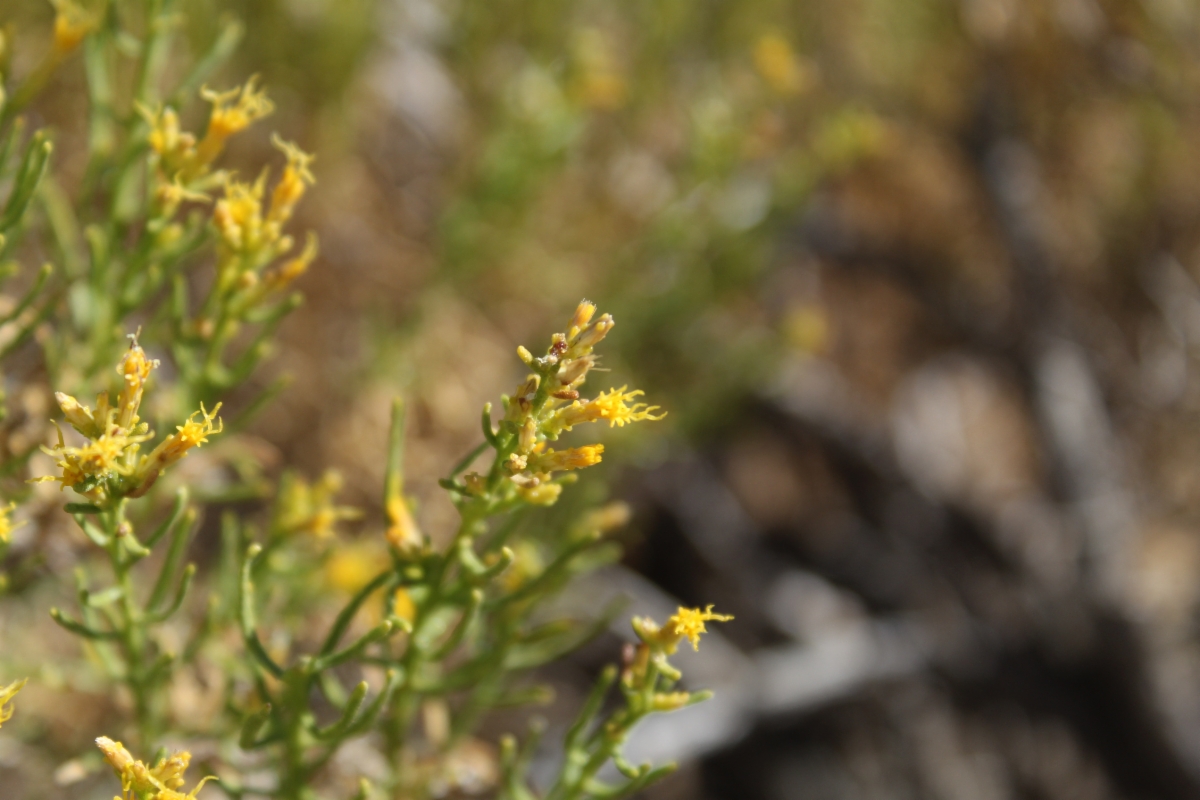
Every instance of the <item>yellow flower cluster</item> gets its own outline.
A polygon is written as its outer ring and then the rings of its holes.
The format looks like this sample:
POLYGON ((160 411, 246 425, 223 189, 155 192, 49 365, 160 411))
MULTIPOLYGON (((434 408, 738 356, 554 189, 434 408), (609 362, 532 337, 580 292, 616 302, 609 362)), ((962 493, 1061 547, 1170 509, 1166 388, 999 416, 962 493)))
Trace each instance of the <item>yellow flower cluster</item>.
POLYGON ((204 136, 197 142, 196 136, 181 129, 177 112, 168 106, 155 109, 138 108, 150 127, 146 140, 158 156, 159 166, 165 177, 165 183, 185 186, 207 174, 216 158, 221 154, 229 137, 271 113, 274 107, 264 92, 255 87, 256 78, 251 78, 245 85, 225 92, 216 92, 206 88, 201 89, 201 96, 212 105, 208 125, 204 136))
POLYGON ((12 683, 7 686, 0 687, 0 727, 13 716, 13 707, 9 705, 16 694, 23 688, 28 679, 23 679, 12 683))
POLYGON ((184 776, 192 757, 190 752, 183 751, 161 759, 152 768, 134 758, 121 742, 117 742, 105 737, 100 737, 95 740, 106 760, 114 769, 121 782, 123 795, 113 800, 195 800, 197 793, 210 780, 217 780, 214 776, 205 777, 187 795, 178 790, 185 784, 184 776))
POLYGON ((279 506, 276 513, 275 528, 280 535, 307 534, 323 540, 333 536, 339 521, 359 519, 363 513, 354 507, 336 505, 333 500, 343 485, 343 480, 336 471, 329 471, 311 485, 298 476, 290 475, 286 478, 280 492, 279 506))
MULTIPOLYGON (((601 462, 604 445, 594 444, 560 450, 549 449, 547 444, 575 426, 589 422, 606 421, 613 427, 645 420, 660 420, 665 414, 655 414, 659 407, 632 401, 644 393, 639 390, 629 391, 627 386, 602 392, 591 400, 581 399, 579 390, 597 363, 593 350, 616 324, 608 313, 595 318, 596 306, 585 299, 578 306, 564 333, 555 333, 545 356, 535 357, 524 347, 518 348, 518 356, 537 373, 529 375, 512 396, 506 398, 505 428, 516 432, 516 447, 507 454, 504 467, 519 494, 529 503, 551 505, 561 492, 561 485, 552 481, 553 473, 582 469, 601 462)), ((468 488, 480 478, 469 474, 466 479, 468 488)))
POLYGON ((181 459, 193 448, 205 443, 208 437, 223 430, 217 415, 220 403, 210 413, 202 406, 149 454, 139 456, 140 444, 153 438, 153 434, 138 415, 149 375, 159 362, 148 359, 135 337, 117 369, 124 381, 116 403, 112 405, 107 391, 98 396, 95 410, 81 404, 72 396, 59 392, 56 398, 67 422, 88 440, 82 447, 67 446, 60 427, 56 447, 42 449, 53 457, 60 472, 59 476, 44 476, 37 481, 56 480, 97 504, 103 504, 126 497, 139 497, 149 490, 163 470, 181 459))
POLYGON ((285 155, 286 163, 282 176, 266 200, 266 172, 251 184, 227 176, 224 180, 224 197, 215 203, 212 220, 220 241, 218 272, 218 285, 223 292, 238 288, 248 290, 244 303, 253 306, 270 292, 281 290, 305 272, 318 253, 316 237, 311 232, 299 254, 259 275, 256 270, 290 251, 295 243, 291 237, 283 234, 283 229, 292 216, 295 206, 315 180, 309 167, 314 157, 275 136, 272 143, 285 155))

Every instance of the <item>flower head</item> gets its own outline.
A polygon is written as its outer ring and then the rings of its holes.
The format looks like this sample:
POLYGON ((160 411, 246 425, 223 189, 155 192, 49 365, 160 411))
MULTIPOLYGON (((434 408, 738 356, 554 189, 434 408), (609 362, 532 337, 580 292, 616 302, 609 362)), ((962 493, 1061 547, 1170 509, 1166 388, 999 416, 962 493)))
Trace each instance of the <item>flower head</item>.
POLYGON ((218 403, 211 413, 207 411, 202 403, 199 411, 193 412, 183 425, 177 426, 177 431, 161 443, 150 457, 152 461, 156 460, 165 467, 179 460, 191 449, 207 442, 208 436, 223 432, 223 422, 216 416, 222 404, 218 403))
POLYGON ((576 401, 558 410, 547 424, 547 433, 555 435, 562 431, 569 431, 576 425, 588 422, 605 421, 612 427, 620 427, 633 422, 647 420, 657 421, 664 417, 665 413, 654 415, 659 407, 637 402, 630 404, 629 401, 644 394, 641 390, 627 391, 627 385, 600 393, 595 399, 588 401, 576 401))
POLYGON ((287 162, 282 177, 273 192, 267 219, 280 225, 290 219, 295 205, 302 197, 307 186, 316 183, 309 167, 315 156, 306 153, 294 144, 285 141, 274 135, 271 142, 285 155, 287 162))
POLYGON ((126 800, 133 800, 137 797, 151 793, 152 800, 194 800, 197 794, 207 781, 217 779, 212 776, 205 777, 186 795, 177 790, 185 783, 184 775, 192 757, 189 751, 182 751, 160 760, 152 767, 134 758, 121 742, 114 741, 106 737, 98 737, 95 742, 120 779, 126 800))
POLYGON ((117 423, 120 428, 127 431, 132 430, 138 421, 138 413, 144 392, 146 381, 152 370, 159 366, 159 361, 147 359, 144 351, 138 343, 136 335, 132 335, 130 347, 117 368, 117 373, 123 377, 123 385, 118 397, 117 410, 117 423))
MULTIPOLYGON (((732 616, 713 613, 711 603, 704 610, 679 607, 676 613, 670 617, 664 625, 660 626, 649 618, 636 617, 632 620, 633 628, 645 646, 655 650, 664 656, 675 652, 680 642, 686 638, 697 651, 701 635, 707 632, 704 622, 711 621, 732 621, 732 616)), ((660 666, 665 663, 665 658, 659 662, 660 666)))
POLYGON ((94 501, 106 501, 113 486, 120 478, 133 475, 135 471, 135 457, 141 443, 150 438, 149 433, 129 434, 117 425, 115 409, 106 410, 106 418, 98 435, 92 430, 93 438, 81 447, 67 446, 60 428, 56 445, 52 448, 42 447, 43 451, 55 458, 55 463, 61 473, 57 476, 43 476, 35 481, 58 480, 62 489, 70 488, 94 501))
POLYGON ((212 219, 224 246, 231 251, 239 253, 257 250, 263 242, 262 200, 265 188, 265 174, 252 184, 226 178, 224 186, 224 197, 215 203, 212 219))
POLYGON ((275 525, 279 533, 286 534, 307 533, 319 539, 328 539, 335 533, 337 522, 361 518, 361 510, 352 507, 335 505, 334 498, 344 485, 341 477, 335 470, 326 472, 321 478, 311 484, 296 476, 289 476, 280 493, 280 503, 275 525))
POLYGON ((205 164, 210 163, 221 152, 228 137, 244 129, 254 122, 272 113, 274 106, 263 91, 256 88, 257 76, 250 78, 244 86, 223 92, 216 92, 205 87, 201 89, 201 96, 212 105, 207 130, 197 149, 198 159, 205 164))
POLYGON ((676 614, 669 618, 662 630, 677 639, 687 638, 695 650, 698 650, 700 636, 706 632, 705 621, 729 621, 734 618, 730 615, 722 615, 711 612, 714 606, 710 604, 702 611, 698 609, 678 608, 676 614))
POLYGON ((386 499, 385 512, 388 523, 385 536, 389 544, 398 552, 402 554, 410 554, 419 550, 424 544, 424 538, 414 519, 408 502, 398 490, 386 499))
POLYGON ((262 286, 264 292, 282 290, 306 272, 309 266, 318 253, 317 239, 316 234, 310 231, 307 237, 305 246, 300 254, 271 269, 264 274, 262 286))
POLYGON ((604 451, 604 446, 600 444, 594 444, 560 451, 550 450, 535 455, 529 458, 527 468, 536 473, 551 473, 557 471, 562 471, 582 469, 597 464, 602 460, 601 456, 604 451))
POLYGON ((0 725, 9 720, 13 714, 13 708, 9 704, 17 693, 25 686, 27 679, 23 679, 4 686, 0 687, 0 725))

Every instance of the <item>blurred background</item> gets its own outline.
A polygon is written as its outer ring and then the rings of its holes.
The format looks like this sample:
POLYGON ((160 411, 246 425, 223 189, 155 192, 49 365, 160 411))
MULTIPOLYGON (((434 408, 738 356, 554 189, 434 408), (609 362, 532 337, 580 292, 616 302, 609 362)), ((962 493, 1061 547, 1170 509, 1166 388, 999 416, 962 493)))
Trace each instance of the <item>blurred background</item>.
MULTIPOLYGON (((737 617, 680 662, 694 686, 714 687, 718 699, 645 728, 630 758, 679 758, 683 769, 646 796, 655 800, 1200 798, 1200 163, 1200 5, 1183 0, 188 0, 192 46, 202 52, 228 12, 243 18, 247 35, 221 86, 257 72, 279 108, 269 125, 319 155, 300 221, 320 233, 322 257, 300 284, 307 297, 256 384, 294 379, 253 431, 262 462, 341 471, 348 504, 373 504, 382 480, 389 401, 398 392, 411 397, 409 471, 424 530, 445 533, 455 513, 435 482, 477 439, 479 406, 517 384, 516 344, 536 348, 585 296, 617 318, 604 365, 671 413, 663 422, 609 435, 603 474, 573 491, 625 499, 635 510, 624 563, 578 588, 580 604, 621 593, 652 614, 707 602, 737 617)), ((564 715, 619 644, 607 636, 552 672, 564 715)), ((38 110, 65 140, 81 135, 69 103, 38 110)), ((238 140, 235 161, 262 163, 270 149, 265 135, 238 140)), ((31 1, 17 14, 49 25, 51 7, 31 1)), ((82 93, 76 68, 61 73, 61 94, 82 93)), ((60 144, 61 169, 71 172, 71 147, 60 144)))

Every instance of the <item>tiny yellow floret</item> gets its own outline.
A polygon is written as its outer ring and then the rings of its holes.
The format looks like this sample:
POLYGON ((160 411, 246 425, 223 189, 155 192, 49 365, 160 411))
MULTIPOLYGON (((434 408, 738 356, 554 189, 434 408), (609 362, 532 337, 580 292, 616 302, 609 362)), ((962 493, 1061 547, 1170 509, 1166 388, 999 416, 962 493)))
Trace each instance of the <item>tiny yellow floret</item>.
POLYGON ((118 398, 117 408, 118 412, 117 423, 120 428, 126 431, 132 430, 138 421, 138 413, 145 389, 146 382, 152 370, 159 366, 159 361, 146 358, 145 352, 137 342, 136 336, 132 336, 130 347, 117 367, 118 374, 122 376, 124 382, 118 398))
POLYGON ((663 630, 678 639, 687 638, 697 651, 701 635, 707 632, 705 625, 705 621, 729 621, 734 618, 730 615, 712 613, 713 605, 709 604, 704 611, 679 607, 675 615, 669 618, 663 630))
POLYGON ((268 99, 264 91, 256 89, 257 75, 249 79, 244 86, 224 92, 216 92, 205 87, 201 89, 201 97, 213 105, 205 135, 198 146, 198 159, 205 164, 210 163, 222 150, 228 137, 244 129, 254 122, 270 114, 274 109, 273 103, 268 99))
POLYGON ((282 177, 273 192, 267 220, 281 224, 290 219, 295 206, 302 197, 307 186, 316 183, 309 166, 316 156, 304 152, 294 144, 286 141, 277 136, 272 136, 272 144, 285 155, 287 162, 282 177))
POLYGON ((424 538, 412 514, 409 504, 402 494, 398 492, 386 499, 385 513, 388 523, 385 536, 389 544, 402 554, 411 554, 420 550, 424 543, 424 538))

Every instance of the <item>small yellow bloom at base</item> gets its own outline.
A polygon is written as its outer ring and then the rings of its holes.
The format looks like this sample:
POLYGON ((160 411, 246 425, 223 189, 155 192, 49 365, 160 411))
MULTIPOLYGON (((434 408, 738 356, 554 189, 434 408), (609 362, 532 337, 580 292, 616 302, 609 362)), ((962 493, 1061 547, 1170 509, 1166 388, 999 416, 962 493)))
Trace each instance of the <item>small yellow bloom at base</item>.
POLYGON ((199 161, 209 163, 221 152, 228 137, 244 129, 254 122, 272 113, 274 106, 264 92, 256 88, 257 76, 250 78, 245 85, 225 92, 216 92, 205 87, 201 89, 201 97, 213 105, 206 132, 197 149, 199 161))
POLYGON ((680 638, 687 638, 695 650, 698 650, 700 636, 706 632, 705 621, 729 621, 734 618, 730 615, 712 613, 713 605, 709 604, 704 611, 679 607, 675 615, 669 618, 663 630, 673 636, 680 638))
POLYGON ((13 707, 9 704, 13 698, 27 683, 27 679, 23 679, 0 688, 0 726, 11 718, 13 714, 13 707))

